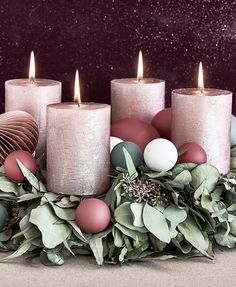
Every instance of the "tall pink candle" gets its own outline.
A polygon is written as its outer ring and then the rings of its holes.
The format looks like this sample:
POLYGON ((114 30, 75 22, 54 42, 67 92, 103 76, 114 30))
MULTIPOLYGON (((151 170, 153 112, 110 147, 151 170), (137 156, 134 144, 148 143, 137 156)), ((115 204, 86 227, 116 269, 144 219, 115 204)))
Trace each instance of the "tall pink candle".
POLYGON ((112 116, 112 122, 115 122, 121 119, 131 117, 135 117, 140 119, 146 122, 150 123, 155 115, 165 107, 165 82, 161 80, 155 79, 144 79, 139 82, 134 78, 129 79, 116 79, 111 81, 111 94, 112 116))
POLYGON ((30 64, 29 79, 19 79, 9 80, 5 82, 5 110, 6 112, 15 110, 19 110, 27 112, 33 116, 36 121, 38 125, 39 131, 39 138, 36 150, 36 156, 40 156, 42 154, 46 152, 46 129, 47 105, 61 102, 61 82, 52 80, 35 78, 35 66, 34 55, 32 51, 30 64))
POLYGON ((230 166, 230 131, 232 102, 232 93, 228 91, 215 89, 206 89, 202 92, 198 89, 177 89, 172 92, 172 140, 178 148, 182 143, 193 142, 198 143, 206 151, 207 157, 207 162, 215 166, 222 173, 228 173, 230 166))
POLYGON ((112 116, 112 122, 115 122, 121 119, 133 117, 140 119, 146 122, 150 123, 155 115, 165 107, 165 81, 160 80, 152 78, 143 78, 143 60, 141 51, 140 50, 139 55, 137 79, 133 78, 125 79, 116 79, 111 81, 111 94, 112 116))

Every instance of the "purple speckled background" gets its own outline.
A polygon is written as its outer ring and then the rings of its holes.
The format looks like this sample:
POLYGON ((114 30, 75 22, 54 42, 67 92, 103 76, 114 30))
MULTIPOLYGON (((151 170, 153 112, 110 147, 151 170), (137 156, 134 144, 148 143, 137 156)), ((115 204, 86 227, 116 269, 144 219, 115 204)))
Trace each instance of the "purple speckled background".
MULTIPOLYGON (((8 79, 27 77, 28 73, 29 54, 32 49, 36 52, 37 76, 63 81, 63 100, 71 100, 73 92, 73 81, 75 69, 79 67, 82 84, 83 100, 103 102, 110 102, 110 79, 136 76, 136 66, 138 50, 142 49, 144 55, 145 69, 145 76, 157 77, 166 80, 168 104, 172 88, 191 87, 196 85, 198 61, 203 61, 206 71, 206 82, 204 86, 232 90, 236 95, 236 1, 224 0, 152 0, 148 1, 96 0, 33 0, 2 0, 0 4, 0 80, 1 112, 4 106, 4 81, 8 79)), ((236 112, 236 103, 234 99, 234 112, 236 112)))

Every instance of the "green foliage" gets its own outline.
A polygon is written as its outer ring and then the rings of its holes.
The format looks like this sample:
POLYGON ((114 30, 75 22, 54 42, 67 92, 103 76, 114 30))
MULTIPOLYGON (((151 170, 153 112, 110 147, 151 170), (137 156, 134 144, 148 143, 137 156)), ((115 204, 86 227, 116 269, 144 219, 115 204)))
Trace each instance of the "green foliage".
MULTIPOLYGON (((36 177, 19 162, 19 166, 28 180, 28 184, 16 184, 7 179, 1 171, 0 176, 0 198, 8 208, 9 218, 6 222, 4 230, 0 234, 0 251, 15 251, 3 260, 9 260, 33 251, 38 253, 42 263, 48 266, 57 265, 63 265, 68 256, 85 255, 93 255, 98 265, 105 263, 123 263, 130 261, 158 258, 156 259, 163 260, 180 257, 203 256, 213 259, 213 246, 218 245, 233 248, 236 243, 236 174, 233 169, 228 175, 220 175, 216 168, 208 164, 178 164, 171 171, 157 173, 142 167, 137 171, 128 152, 124 150, 127 168, 126 170, 122 169, 113 179, 111 186, 107 194, 101 197, 108 205, 111 211, 111 221, 109 227, 103 232, 96 234, 89 234, 82 232, 75 222, 75 211, 78 204, 83 198, 79 196, 67 196, 46 192, 45 177, 45 163, 42 157, 38 163, 40 167, 36 177), (160 197, 166 198, 166 201, 158 201, 151 206, 148 200, 149 196, 155 196, 155 186, 160 197), (153 183, 151 193, 139 202, 136 195, 144 189, 148 194, 148 187, 149 183, 153 183), (135 185, 130 184, 128 188, 134 189, 124 193, 124 175, 127 181, 137 180, 135 185)), ((231 154, 232 158, 232 165, 235 170, 235 147, 231 154)))

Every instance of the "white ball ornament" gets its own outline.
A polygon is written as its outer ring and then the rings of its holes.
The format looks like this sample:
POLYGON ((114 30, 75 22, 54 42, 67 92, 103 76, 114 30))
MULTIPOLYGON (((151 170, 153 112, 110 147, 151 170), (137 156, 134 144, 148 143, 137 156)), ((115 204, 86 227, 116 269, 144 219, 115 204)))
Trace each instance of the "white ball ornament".
POLYGON ((117 137, 115 137, 111 136, 110 139, 110 153, 114 147, 118 144, 122 142, 123 142, 123 140, 117 137))
POLYGON ((177 161, 178 156, 178 152, 174 144, 170 141, 166 139, 160 138, 152 141, 147 145, 144 151, 144 160, 146 164, 151 170, 159 172, 163 171, 167 171, 174 167, 177 161))

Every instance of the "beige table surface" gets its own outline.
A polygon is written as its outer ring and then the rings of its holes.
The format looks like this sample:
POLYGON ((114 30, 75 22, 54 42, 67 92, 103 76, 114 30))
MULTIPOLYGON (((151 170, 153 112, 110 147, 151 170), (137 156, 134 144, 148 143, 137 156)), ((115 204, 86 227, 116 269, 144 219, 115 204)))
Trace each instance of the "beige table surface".
MULTIPOLYGON (((30 265, 22 258, 6 263, 0 263, 0 287, 21 287, 47 286, 51 287, 58 286, 68 287, 99 286, 108 287, 119 286, 125 286, 129 287, 136 286, 151 286, 160 287, 164 286, 168 287, 181 286, 193 287, 198 286, 205 287, 210 286, 219 287, 236 286, 236 250, 222 252, 217 250, 214 262, 204 258, 197 258, 185 260, 154 261, 148 262, 130 263, 123 266, 112 266, 108 265, 101 267, 96 266, 92 257, 78 257, 69 259, 62 267, 48 267, 41 265, 37 259, 30 265)), ((0 258, 3 258, 6 254, 0 253, 0 258)))

